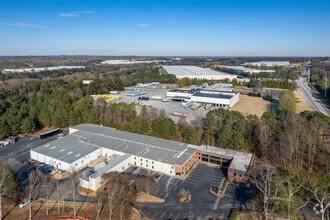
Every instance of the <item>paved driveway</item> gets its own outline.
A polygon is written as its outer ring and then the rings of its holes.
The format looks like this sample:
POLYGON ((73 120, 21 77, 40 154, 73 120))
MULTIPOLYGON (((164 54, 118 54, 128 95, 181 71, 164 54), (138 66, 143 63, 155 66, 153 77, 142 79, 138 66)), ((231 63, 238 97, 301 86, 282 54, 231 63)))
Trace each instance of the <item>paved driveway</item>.
MULTIPOLYGON (((226 219, 228 216, 232 208, 239 208, 244 207, 253 194, 253 189, 251 188, 229 184, 226 193, 223 198, 218 198, 209 191, 212 186, 219 186, 221 180, 225 178, 224 173, 227 171, 218 167, 211 167, 204 164, 198 164, 195 168, 185 180, 178 179, 170 176, 162 175, 156 180, 157 184, 157 188, 151 193, 156 196, 165 199, 165 202, 160 204, 152 203, 136 203, 134 206, 146 217, 150 219, 226 219), (190 191, 192 198, 190 203, 180 203, 177 193, 180 188, 184 188, 190 191)), ((147 171, 139 168, 132 172, 127 170, 135 175, 154 175, 151 171, 147 171)))

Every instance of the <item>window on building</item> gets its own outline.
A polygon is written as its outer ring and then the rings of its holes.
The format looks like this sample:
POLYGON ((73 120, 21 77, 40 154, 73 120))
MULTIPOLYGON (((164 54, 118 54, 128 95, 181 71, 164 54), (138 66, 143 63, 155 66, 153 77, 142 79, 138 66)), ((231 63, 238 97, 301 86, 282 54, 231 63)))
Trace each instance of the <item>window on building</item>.
POLYGON ((152 166, 152 169, 154 169, 154 166, 152 166))
POLYGON ((76 167, 78 164, 75 164, 76 167))
POLYGON ((133 158, 136 160, 136 157, 133 158))
POLYGON ((148 160, 145 161, 148 163, 148 160))
POLYGON ((239 177, 241 177, 241 174, 239 174, 239 177))
POLYGON ((142 167, 142 162, 141 165, 142 167))
POLYGON ((139 160, 142 161, 142 158, 139 160))
POLYGON ((152 164, 154 164, 154 161, 152 161, 152 164))
POLYGON ((124 170, 124 167, 122 167, 122 170, 124 170))
POLYGON ((174 166, 171 166, 171 169, 174 169, 174 166))
POLYGON ((170 171, 170 174, 172 174, 172 171, 170 171))
POLYGON ((130 166, 130 163, 128 163, 128 166, 130 166))
POLYGON ((136 162, 134 162, 134 165, 136 165, 136 162))
POLYGON ((146 164, 146 167, 148 167, 148 164, 146 164))
POLYGON ((236 173, 234 173, 234 176, 236 176, 236 173))

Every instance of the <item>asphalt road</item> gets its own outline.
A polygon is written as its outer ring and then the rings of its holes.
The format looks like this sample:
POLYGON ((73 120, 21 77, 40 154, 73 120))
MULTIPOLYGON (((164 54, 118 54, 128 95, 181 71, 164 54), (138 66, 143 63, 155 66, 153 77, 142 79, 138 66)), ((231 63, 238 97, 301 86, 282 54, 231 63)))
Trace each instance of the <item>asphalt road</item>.
POLYGON ((330 113, 326 106, 323 104, 311 90, 311 89, 305 81, 305 80, 307 77, 307 70, 305 70, 305 71, 301 77, 297 80, 296 79, 297 84, 302 92, 305 98, 305 102, 308 104, 312 105, 316 111, 320 112, 328 116, 330 115, 330 113))

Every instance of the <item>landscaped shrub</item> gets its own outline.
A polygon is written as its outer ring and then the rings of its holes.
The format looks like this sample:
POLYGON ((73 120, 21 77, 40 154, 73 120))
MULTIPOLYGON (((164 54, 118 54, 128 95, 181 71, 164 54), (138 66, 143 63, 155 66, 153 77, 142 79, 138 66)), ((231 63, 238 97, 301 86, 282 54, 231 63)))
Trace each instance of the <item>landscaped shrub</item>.
POLYGON ((238 213, 239 212, 235 209, 232 209, 232 210, 228 219, 231 220, 233 220, 238 213))

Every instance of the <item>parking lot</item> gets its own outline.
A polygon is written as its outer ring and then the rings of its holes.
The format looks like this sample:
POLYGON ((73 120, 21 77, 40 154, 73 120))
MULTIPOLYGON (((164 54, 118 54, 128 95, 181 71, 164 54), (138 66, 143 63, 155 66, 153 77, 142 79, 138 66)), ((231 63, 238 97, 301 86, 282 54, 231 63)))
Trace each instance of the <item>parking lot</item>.
MULTIPOLYGON (((206 113, 207 115, 208 110, 205 110, 203 106, 195 111, 189 108, 185 109, 181 104, 181 102, 164 102, 161 100, 152 100, 151 97, 155 96, 159 96, 166 97, 166 92, 170 89, 162 89, 163 84, 154 89, 146 89, 147 93, 148 94, 145 94, 133 97, 131 96, 127 96, 128 93, 132 92, 132 90, 124 91, 119 94, 122 98, 118 101, 121 102, 127 103, 129 104, 133 103, 138 100, 138 96, 145 97, 149 97, 150 101, 142 101, 142 105, 151 106, 160 110, 160 109, 164 109, 166 112, 168 117, 172 119, 177 123, 180 118, 181 117, 173 116, 171 114, 171 112, 175 111, 182 112, 187 114, 187 117, 185 119, 188 123, 192 124, 195 119, 205 117, 206 113)), ((137 109, 137 110, 139 114, 139 109, 137 109)), ((212 109, 215 107, 211 108, 212 109)))
MULTIPOLYGON (((135 207, 140 210, 142 214, 150 219, 222 219, 227 218, 232 208, 240 208, 245 206, 253 193, 251 188, 229 184, 226 192, 223 198, 218 198, 209 191, 212 186, 219 186, 220 182, 225 178, 226 169, 221 169, 218 167, 211 167, 204 164, 198 164, 186 179, 183 180, 165 175, 161 175, 157 180, 156 178, 157 188, 150 194, 165 199, 164 203, 157 204, 153 203, 139 203, 135 204, 135 207), (177 193, 180 188, 186 188, 191 194, 191 203, 180 203, 177 193)), ((130 168, 127 172, 136 175, 154 177, 156 174, 149 170, 130 168)))

